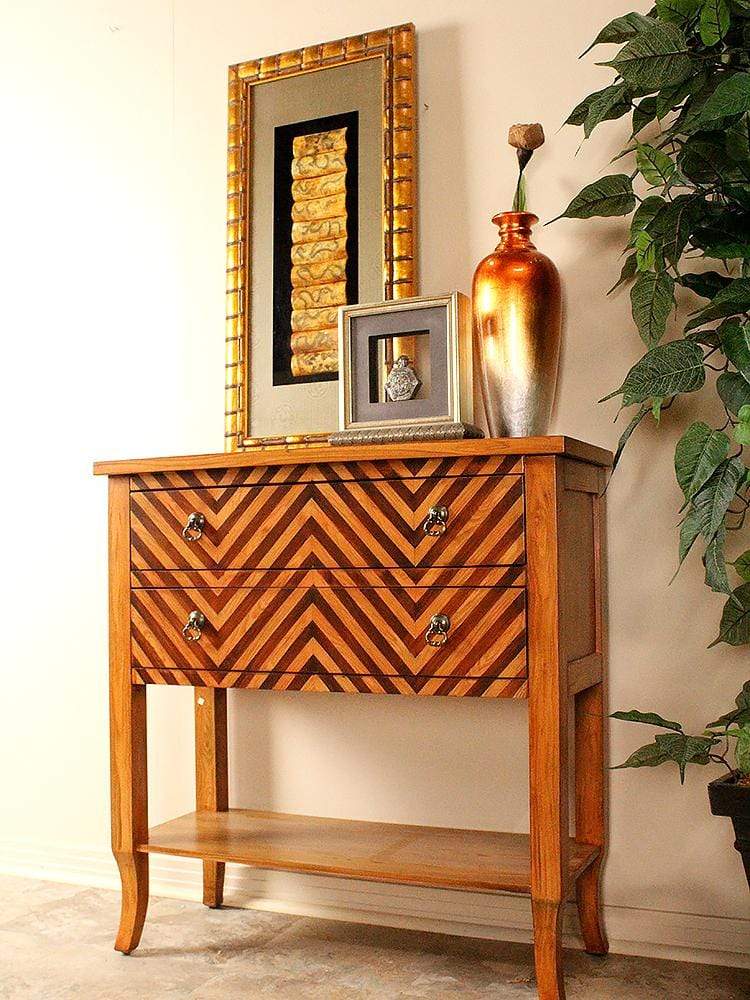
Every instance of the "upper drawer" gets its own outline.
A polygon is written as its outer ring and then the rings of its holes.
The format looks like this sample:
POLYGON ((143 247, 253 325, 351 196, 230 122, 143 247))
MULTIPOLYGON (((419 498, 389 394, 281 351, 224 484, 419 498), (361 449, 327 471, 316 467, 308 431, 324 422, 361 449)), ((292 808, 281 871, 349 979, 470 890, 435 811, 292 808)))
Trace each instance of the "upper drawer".
POLYGON ((506 565, 524 562, 523 492, 521 475, 510 475, 336 483, 301 483, 292 485, 144 491, 131 493, 131 540, 132 564, 135 569, 188 569, 353 568, 506 565), (200 537, 188 542, 183 533, 192 513, 203 519, 200 537), (429 515, 432 508, 444 508, 445 523, 429 515))

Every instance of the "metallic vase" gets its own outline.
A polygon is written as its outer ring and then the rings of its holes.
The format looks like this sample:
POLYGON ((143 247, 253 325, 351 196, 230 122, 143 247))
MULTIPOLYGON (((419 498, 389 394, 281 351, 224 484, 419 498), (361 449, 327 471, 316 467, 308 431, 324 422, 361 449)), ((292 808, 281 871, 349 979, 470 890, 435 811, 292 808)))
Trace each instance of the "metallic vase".
POLYGON ((492 221, 499 227, 500 241, 494 252, 482 260, 476 270, 473 283, 474 351, 474 376, 481 386, 490 436, 518 437, 542 435, 547 432, 556 386, 561 334, 561 295, 559 275, 555 265, 531 243, 531 228, 539 219, 527 212, 506 212, 495 216, 492 221))

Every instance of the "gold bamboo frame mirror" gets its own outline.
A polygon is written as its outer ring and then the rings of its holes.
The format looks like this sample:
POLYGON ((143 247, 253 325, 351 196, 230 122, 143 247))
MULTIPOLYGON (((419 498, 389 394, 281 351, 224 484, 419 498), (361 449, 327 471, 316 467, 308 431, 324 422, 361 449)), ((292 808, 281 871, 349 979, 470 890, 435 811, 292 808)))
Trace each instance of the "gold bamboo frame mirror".
MULTIPOLYGON (((382 93, 382 147, 379 151, 382 191, 382 246, 380 252, 383 299, 411 297, 416 294, 415 103, 415 42, 413 25, 405 24, 233 65, 229 69, 228 111, 229 115, 227 204, 225 449, 234 450, 256 446, 261 442, 251 434, 251 394, 253 353, 251 349, 251 296, 253 281, 261 270, 252 260, 254 225, 252 201, 254 158, 254 105, 257 86, 374 59, 378 61, 382 93)), ((302 443, 324 439, 326 434, 303 435, 302 443)), ((276 443, 292 442, 292 437, 281 435, 276 443)), ((266 204, 256 208, 268 215, 266 204)), ((335 425, 319 431, 335 431, 335 425)))

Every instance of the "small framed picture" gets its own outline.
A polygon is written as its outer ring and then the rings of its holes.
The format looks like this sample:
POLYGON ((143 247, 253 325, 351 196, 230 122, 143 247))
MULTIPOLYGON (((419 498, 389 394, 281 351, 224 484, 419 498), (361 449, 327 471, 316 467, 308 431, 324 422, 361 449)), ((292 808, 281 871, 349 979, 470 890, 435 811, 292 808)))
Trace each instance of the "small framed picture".
POLYGON ((473 426, 471 373, 472 369, 470 308, 468 299, 458 291, 444 296, 411 298, 364 305, 344 305, 339 310, 339 356, 341 360, 339 431, 330 437, 331 443, 371 443, 448 438, 481 437, 483 433, 473 426))

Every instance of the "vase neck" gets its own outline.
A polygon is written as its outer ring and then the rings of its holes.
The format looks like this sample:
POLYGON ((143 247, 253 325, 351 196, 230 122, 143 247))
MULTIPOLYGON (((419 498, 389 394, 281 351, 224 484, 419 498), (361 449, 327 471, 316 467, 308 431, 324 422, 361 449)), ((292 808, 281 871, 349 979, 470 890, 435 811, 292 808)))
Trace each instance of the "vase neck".
POLYGON ((528 212, 503 212, 493 217, 492 222, 498 227, 500 239, 498 248, 517 247, 528 247, 533 249, 534 245, 531 239, 532 227, 539 221, 537 216, 528 212))

